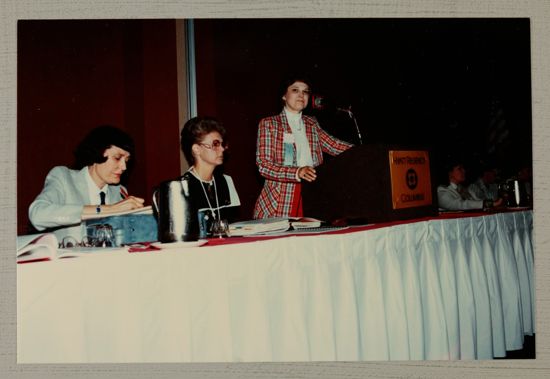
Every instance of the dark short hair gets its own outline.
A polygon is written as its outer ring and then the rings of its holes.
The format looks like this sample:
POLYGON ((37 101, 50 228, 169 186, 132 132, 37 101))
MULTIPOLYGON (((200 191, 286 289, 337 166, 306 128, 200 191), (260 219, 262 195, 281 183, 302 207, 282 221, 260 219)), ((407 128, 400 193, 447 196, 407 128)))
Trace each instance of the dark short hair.
POLYGON ((463 166, 464 168, 464 164, 462 160, 453 160, 446 162, 446 163, 444 167, 447 174, 451 173, 457 166, 463 166))
POLYGON ((437 168, 436 177, 437 175, 437 181, 442 184, 448 184, 449 174, 455 167, 460 165, 464 166, 464 160, 461 154, 446 154, 448 155, 441 156, 437 168))
POLYGON ((489 171, 493 171, 498 170, 498 164, 495 162, 491 160, 486 160, 484 161, 480 161, 478 165, 480 174, 482 174, 489 171))
POLYGON ((297 73, 286 76, 280 84, 280 86, 279 93, 281 97, 285 95, 288 89, 293 83, 298 82, 302 82, 306 84, 309 88, 311 92, 312 88, 311 81, 310 79, 306 74, 302 73, 297 73))
POLYGON ((195 162, 192 152, 192 147, 193 145, 201 142, 206 135, 212 132, 218 132, 225 141, 226 130, 222 123, 212 117, 194 117, 187 121, 181 131, 180 138, 181 149, 189 165, 193 165, 195 162))
POLYGON ((128 152, 133 158, 134 152, 134 144, 132 138, 125 132, 111 125, 103 125, 92 129, 80 143, 77 147, 74 153, 75 157, 75 165, 78 169, 98 163, 102 163, 106 161, 108 157, 104 157, 104 151, 113 146, 118 147, 128 152))

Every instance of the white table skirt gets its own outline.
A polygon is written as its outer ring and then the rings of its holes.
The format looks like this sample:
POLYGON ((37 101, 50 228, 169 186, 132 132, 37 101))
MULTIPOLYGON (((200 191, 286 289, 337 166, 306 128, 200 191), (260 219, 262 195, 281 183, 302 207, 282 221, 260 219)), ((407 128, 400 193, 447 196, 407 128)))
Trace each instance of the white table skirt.
POLYGON ((531 210, 474 217, 424 221, 344 234, 291 237, 246 243, 135 253, 106 253, 85 257, 17 265, 18 324, 18 363, 308 361, 491 359, 504 356, 506 350, 521 349, 524 335, 534 333, 534 284, 531 210))

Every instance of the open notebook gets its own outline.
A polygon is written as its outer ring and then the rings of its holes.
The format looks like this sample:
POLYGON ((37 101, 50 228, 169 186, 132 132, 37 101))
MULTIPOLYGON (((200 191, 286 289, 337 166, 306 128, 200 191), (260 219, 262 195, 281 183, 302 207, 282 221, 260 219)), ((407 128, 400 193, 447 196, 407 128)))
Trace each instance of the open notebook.
POLYGON ((60 243, 54 233, 42 233, 37 234, 17 236, 17 263, 22 263, 52 260, 83 256, 88 256, 92 253, 120 251, 127 251, 127 247, 113 247, 109 248, 91 247, 79 247, 62 249, 58 247, 60 243))
POLYGON ((284 232, 291 229, 312 228, 318 227, 321 225, 321 221, 313 218, 303 217, 299 218, 271 217, 273 218, 257 219, 244 221, 233 223, 229 225, 229 231, 231 236, 238 236, 261 235, 284 232))

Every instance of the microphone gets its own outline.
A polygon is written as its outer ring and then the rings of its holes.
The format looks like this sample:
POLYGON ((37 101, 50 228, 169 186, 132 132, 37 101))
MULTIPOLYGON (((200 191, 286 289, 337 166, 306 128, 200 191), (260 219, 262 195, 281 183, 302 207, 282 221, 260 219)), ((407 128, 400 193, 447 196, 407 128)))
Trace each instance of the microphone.
MULTIPOLYGON (((321 110, 327 108, 327 102, 324 96, 317 94, 311 94, 311 104, 313 109, 317 110, 321 110)), ((335 111, 347 113, 350 119, 352 119, 354 123, 357 135, 359 139, 359 144, 362 145, 363 143, 361 133, 357 123, 357 121, 351 110, 352 106, 350 105, 346 108, 337 107, 335 111)))
POLYGON ((350 118, 353 118, 353 113, 351 111, 351 105, 347 108, 336 108, 338 112, 339 111, 342 112, 347 113, 350 118))
POLYGON ((324 109, 326 106, 326 102, 325 97, 317 94, 312 94, 311 97, 311 104, 313 109, 324 109))
POLYGON ((349 118, 353 120, 356 130, 359 140, 359 144, 362 145, 363 143, 361 133, 356 119, 351 110, 352 108, 352 106, 350 105, 346 108, 337 108, 337 111, 343 112, 348 114, 349 118))

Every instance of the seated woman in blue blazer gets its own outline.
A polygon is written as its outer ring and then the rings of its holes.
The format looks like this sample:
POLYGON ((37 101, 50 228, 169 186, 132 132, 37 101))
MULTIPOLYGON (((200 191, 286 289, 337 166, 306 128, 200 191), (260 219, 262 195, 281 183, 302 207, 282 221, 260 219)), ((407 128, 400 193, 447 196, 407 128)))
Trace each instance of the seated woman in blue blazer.
POLYGON ((67 236, 71 236, 80 241, 85 234, 81 221, 83 216, 93 214, 115 212, 134 209, 143 207, 144 199, 133 196, 129 196, 124 186, 120 185, 120 180, 134 151, 134 145, 130 136, 121 130, 111 126, 101 126, 94 129, 84 138, 75 151, 76 165, 76 170, 61 166, 54 167, 47 175, 43 189, 29 207, 29 218, 34 227, 40 231, 53 231, 60 241, 67 236))

